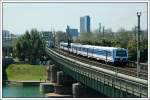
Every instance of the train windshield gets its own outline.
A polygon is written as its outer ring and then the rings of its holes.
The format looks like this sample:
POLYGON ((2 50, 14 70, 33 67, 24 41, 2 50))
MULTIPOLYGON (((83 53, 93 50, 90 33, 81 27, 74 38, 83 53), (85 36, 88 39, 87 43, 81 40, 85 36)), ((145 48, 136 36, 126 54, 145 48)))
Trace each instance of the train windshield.
POLYGON ((117 50, 116 52, 116 56, 122 57, 126 57, 127 55, 126 51, 124 50, 117 50))

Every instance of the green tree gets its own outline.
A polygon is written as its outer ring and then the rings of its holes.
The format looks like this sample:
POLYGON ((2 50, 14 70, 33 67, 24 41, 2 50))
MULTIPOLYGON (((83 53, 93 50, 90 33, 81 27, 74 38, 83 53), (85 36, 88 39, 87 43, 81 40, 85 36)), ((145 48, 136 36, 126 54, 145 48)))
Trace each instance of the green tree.
POLYGON ((82 43, 87 44, 92 44, 94 40, 94 34, 92 33, 80 33, 80 37, 79 38, 82 43))
POLYGON ((148 60, 148 40, 144 39, 146 40, 144 40, 141 42, 140 51, 140 57, 141 55, 140 60, 142 62, 147 62, 148 60))
POLYGON ((128 43, 127 47, 128 49, 128 55, 129 53, 128 57, 129 55, 129 60, 136 61, 137 57, 137 44, 134 40, 130 40, 128 43))
POLYGON ((26 31, 24 35, 20 36, 17 40, 14 45, 14 55, 15 53, 16 57, 20 58, 18 59, 21 60, 25 61, 25 59, 28 59, 29 62, 33 64, 36 62, 36 59, 43 59, 43 58, 45 55, 45 48, 46 44, 44 40, 43 40, 41 35, 40 34, 36 29, 32 29, 29 33, 29 31, 26 31))
POLYGON ((129 32, 125 31, 126 30, 122 28, 120 29, 119 29, 117 33, 115 34, 117 34, 116 37, 117 41, 121 42, 120 43, 120 47, 125 48, 127 48, 128 43, 129 39, 129 35, 128 37, 129 32))

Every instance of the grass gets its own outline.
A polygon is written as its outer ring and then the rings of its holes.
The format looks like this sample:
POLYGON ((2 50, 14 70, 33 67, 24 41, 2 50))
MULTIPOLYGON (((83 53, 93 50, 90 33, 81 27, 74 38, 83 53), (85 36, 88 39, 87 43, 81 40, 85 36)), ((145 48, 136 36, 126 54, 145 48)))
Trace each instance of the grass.
POLYGON ((10 64, 6 70, 6 72, 8 79, 8 80, 15 81, 26 81, 24 80, 28 81, 32 81, 30 80, 35 81, 39 81, 40 79, 44 81, 45 80, 47 79, 47 74, 46 67, 42 65, 38 65, 22 64, 11 64, 11 66, 10 64))

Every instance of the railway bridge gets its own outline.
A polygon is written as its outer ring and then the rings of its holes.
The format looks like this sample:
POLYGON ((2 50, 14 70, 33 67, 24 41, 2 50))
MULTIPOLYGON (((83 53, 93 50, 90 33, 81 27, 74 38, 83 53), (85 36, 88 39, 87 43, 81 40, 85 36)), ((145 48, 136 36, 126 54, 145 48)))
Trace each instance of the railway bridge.
POLYGON ((46 51, 50 58, 59 66, 62 71, 76 80, 84 85, 93 89, 109 97, 126 98, 130 98, 134 97, 139 98, 148 98, 148 83, 147 79, 145 79, 139 78, 122 73, 118 71, 106 69, 103 67, 107 65, 102 65, 98 66, 84 62, 82 62, 80 61, 64 55, 58 52, 54 49, 50 48, 46 48, 46 51))

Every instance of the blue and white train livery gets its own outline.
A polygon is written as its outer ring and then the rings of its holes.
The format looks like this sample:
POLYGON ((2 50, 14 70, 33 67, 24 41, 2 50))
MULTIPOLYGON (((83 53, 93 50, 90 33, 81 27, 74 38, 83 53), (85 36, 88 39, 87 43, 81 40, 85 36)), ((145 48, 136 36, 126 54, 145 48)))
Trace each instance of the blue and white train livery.
POLYGON ((109 47, 99 46, 87 45, 83 45, 79 43, 71 43, 71 47, 69 49, 68 47, 68 43, 61 42, 60 44, 60 48, 67 51, 74 53, 78 55, 81 55, 89 58, 93 58, 99 60, 107 62, 114 64, 119 64, 117 63, 126 64, 128 61, 128 50, 123 48, 109 47))

